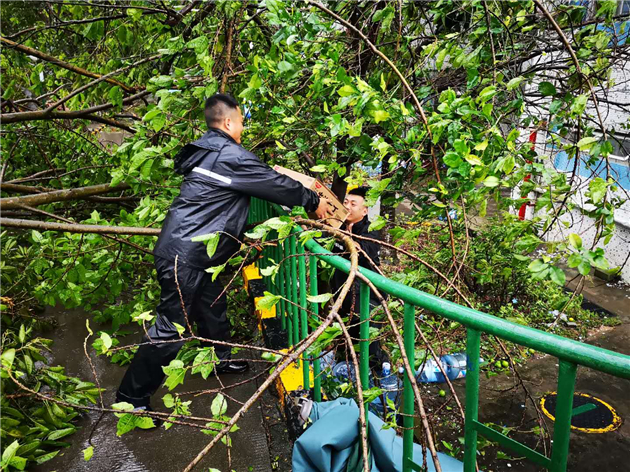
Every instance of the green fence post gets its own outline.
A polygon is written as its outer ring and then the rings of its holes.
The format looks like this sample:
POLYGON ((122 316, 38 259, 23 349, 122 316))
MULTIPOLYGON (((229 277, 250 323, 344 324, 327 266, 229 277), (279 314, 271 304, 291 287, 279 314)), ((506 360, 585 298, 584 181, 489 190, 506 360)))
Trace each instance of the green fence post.
POLYGON ((577 368, 577 365, 567 361, 559 360, 559 368, 556 411, 554 425, 553 445, 551 457, 551 472, 565 472, 567 468, 572 413, 573 407, 573 400, 577 368))
MULTIPOLYGON (((412 470, 410 463, 414 459, 413 454, 414 420, 415 396, 410 378, 415 376, 415 371, 405 373, 404 379, 403 392, 404 396, 403 411, 403 425, 404 429, 403 434, 403 472, 408 472, 412 470)), ((415 307, 409 303, 405 303, 404 308, 404 348, 412 370, 415 368, 415 307)))
MULTIPOLYGON (((321 372, 320 367, 320 362, 319 355, 322 353, 317 353, 318 357, 313 360, 314 388, 314 401, 319 402, 321 401, 321 380, 320 376, 321 372)), ((310 255, 309 262, 310 294, 314 296, 318 295, 317 264, 317 257, 310 255)), ((317 319, 317 315, 319 314, 319 304, 311 301, 311 311, 313 312, 313 316, 317 319)))
MULTIPOLYGON (((298 296, 298 286, 297 282, 298 278, 297 273, 297 261, 295 255, 297 254, 296 241, 295 236, 290 236, 290 255, 292 256, 289 261, 291 270, 291 278, 289 279, 289 283, 291 290, 292 312, 293 334, 293 345, 297 345, 299 342, 299 315, 297 305, 299 303, 298 296)), ((299 358, 297 361, 299 367, 299 358)))
POLYGON ((285 237, 284 244, 284 256, 285 260, 284 265, 285 294, 287 301, 286 303, 285 301, 286 311, 287 331, 288 341, 287 347, 293 346, 293 317, 292 315, 295 307, 289 302, 292 298, 291 277, 291 270, 290 265, 291 259, 289 258, 290 254, 290 239, 285 237))
POLYGON ((476 472, 477 433, 475 423, 478 419, 479 375, 480 341, 480 332, 471 328, 467 328, 467 345, 466 349, 467 355, 466 390, 465 433, 464 472, 476 472))
POLYGON ((284 278, 284 264, 280 262, 283 260, 284 252, 284 246, 280 240, 278 243, 277 251, 279 267, 277 278, 279 289, 278 294, 283 297, 279 303, 277 315, 280 319, 281 323, 281 327, 284 331, 286 328, 285 310, 286 310, 284 297, 286 297, 285 283, 284 278))
MULTIPOLYGON (((301 331, 300 336, 300 340, 304 340, 308 335, 307 310, 307 295, 308 289, 306 281, 306 258, 304 254, 304 248, 302 244, 298 243, 297 251, 300 255, 298 258, 299 290, 300 316, 300 325, 301 331)), ((304 389, 308 390, 310 386, 310 380, 309 363, 305 354, 304 353, 302 367, 303 371, 304 389)))

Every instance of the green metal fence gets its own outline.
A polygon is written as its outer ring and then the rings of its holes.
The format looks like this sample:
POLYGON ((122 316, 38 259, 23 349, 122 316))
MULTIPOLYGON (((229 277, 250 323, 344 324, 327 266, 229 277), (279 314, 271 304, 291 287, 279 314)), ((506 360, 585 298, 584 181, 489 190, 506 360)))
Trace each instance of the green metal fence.
MULTIPOLYGON (((388 294, 404 301, 404 346, 412 369, 414 364, 415 309, 421 308, 464 325, 467 330, 467 355, 464 472, 475 471, 478 433, 553 472, 564 472, 567 468, 573 399, 577 367, 582 366, 630 380, 630 356, 624 355, 517 324, 454 303, 390 280, 374 272, 363 268, 359 271, 366 276, 381 293, 388 294), (551 457, 547 457, 479 422, 478 417, 480 341, 482 332, 559 358, 557 402, 551 457)), ((308 311, 318 314, 318 303, 307 303, 307 294, 318 295, 317 278, 318 259, 348 274, 351 262, 341 257, 333 255, 311 238, 303 247, 297 240, 297 231, 277 246, 266 246, 259 262, 259 268, 267 268, 270 259, 283 263, 274 282, 270 277, 265 277, 267 288, 291 302, 279 302, 278 315, 288 334, 288 346, 294 345, 308 336, 308 311), (307 287, 307 258, 308 256, 309 285, 307 287)), ((405 374, 403 388, 403 471, 421 470, 421 466, 413 462, 414 395, 409 377, 405 374)), ((359 378, 364 389, 369 388, 368 342, 369 334, 369 302, 370 288, 361 281, 360 288, 360 367, 359 378)), ((280 206, 252 198, 250 222, 261 222, 271 217, 286 214, 280 206)), ((313 359, 314 401, 321 401, 320 369, 319 360, 313 359)), ((310 385, 309 361, 303 361, 304 386, 310 385)))

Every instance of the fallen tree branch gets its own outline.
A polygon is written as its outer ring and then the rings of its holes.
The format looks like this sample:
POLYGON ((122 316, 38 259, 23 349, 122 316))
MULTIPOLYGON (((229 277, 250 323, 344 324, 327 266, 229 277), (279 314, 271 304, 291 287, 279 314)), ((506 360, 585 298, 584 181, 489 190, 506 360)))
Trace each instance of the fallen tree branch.
POLYGON ((63 201, 80 199, 91 196, 104 194, 117 191, 126 190, 130 188, 130 184, 122 183, 115 186, 108 184, 101 184, 92 186, 61 190, 18 197, 0 198, 0 210, 16 209, 24 205, 33 206, 63 201))
POLYGON ((0 226, 24 229, 33 229, 47 231, 56 231, 78 233, 109 234, 133 235, 152 236, 159 236, 161 230, 156 228, 95 225, 58 223, 10 218, 0 218, 0 226))
MULTIPOLYGON (((39 110, 2 114, 0 117, 3 123, 13 123, 42 120, 64 119, 87 119, 93 121, 98 122, 126 130, 135 134, 135 130, 127 125, 111 118, 95 115, 96 113, 108 110, 114 108, 114 103, 105 103, 88 108, 77 110, 49 112, 45 110, 39 110)), ((127 105, 145 97, 151 93, 145 90, 122 100, 123 105, 127 105)))
MULTIPOLYGON (((104 234, 103 237, 117 242, 123 244, 133 247, 133 248, 151 256, 153 256, 152 252, 136 244, 126 240, 104 234)), ((42 214, 51 218, 66 222, 73 226, 77 224, 73 221, 63 217, 44 211, 40 209, 26 206, 23 206, 24 209, 41 214, 42 214)))

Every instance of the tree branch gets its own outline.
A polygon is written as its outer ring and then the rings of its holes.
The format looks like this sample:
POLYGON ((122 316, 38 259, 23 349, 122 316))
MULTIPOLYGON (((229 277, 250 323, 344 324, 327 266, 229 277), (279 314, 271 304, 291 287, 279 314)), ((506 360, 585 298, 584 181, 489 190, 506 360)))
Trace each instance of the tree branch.
POLYGON ((58 223, 0 217, 0 226, 24 229, 33 229, 47 231, 56 231, 76 233, 109 234, 136 235, 147 236, 159 236, 161 229, 154 228, 94 225, 58 223))
MULTIPOLYGON (((3 37, 0 37, 0 42, 25 54, 33 56, 83 76, 99 79, 103 77, 102 75, 95 73, 71 64, 32 48, 15 42, 3 37)), ((111 78, 105 79, 105 81, 113 85, 119 86, 129 93, 133 92, 134 88, 120 82, 111 78)))
POLYGON ((0 198, 0 210, 16 209, 23 205, 36 206, 55 202, 79 199, 86 197, 108 193, 116 191, 126 190, 130 188, 129 184, 124 183, 114 186, 107 184, 102 184, 93 186, 55 191, 19 197, 0 198))

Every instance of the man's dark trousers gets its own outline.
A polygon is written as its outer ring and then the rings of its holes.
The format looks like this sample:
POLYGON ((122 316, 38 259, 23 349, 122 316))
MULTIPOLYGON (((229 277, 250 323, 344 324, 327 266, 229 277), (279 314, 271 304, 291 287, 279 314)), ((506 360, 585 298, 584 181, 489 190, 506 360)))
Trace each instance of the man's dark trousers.
MULTIPOLYGON (((212 282, 212 274, 186 265, 178 261, 177 274, 177 284, 175 278, 175 262, 155 256, 155 265, 161 289, 160 302, 156 310, 156 320, 154 325, 147 330, 151 341, 166 341, 181 338, 174 323, 188 329, 181 303, 183 298, 190 325, 196 324, 197 334, 201 337, 221 341, 230 341, 230 324, 227 318, 227 303, 224 288, 217 280, 212 282), (178 290, 178 284, 181 291, 181 299, 178 290)), ((170 342, 159 344, 149 344, 140 346, 132 362, 125 375, 117 393, 117 400, 130 403, 137 407, 148 406, 151 395, 159 388, 165 376, 161 367, 169 365, 185 342, 170 342)), ((229 359, 231 350, 228 346, 214 346, 219 359, 229 359)), ((145 335, 142 342, 150 341, 145 335)))

